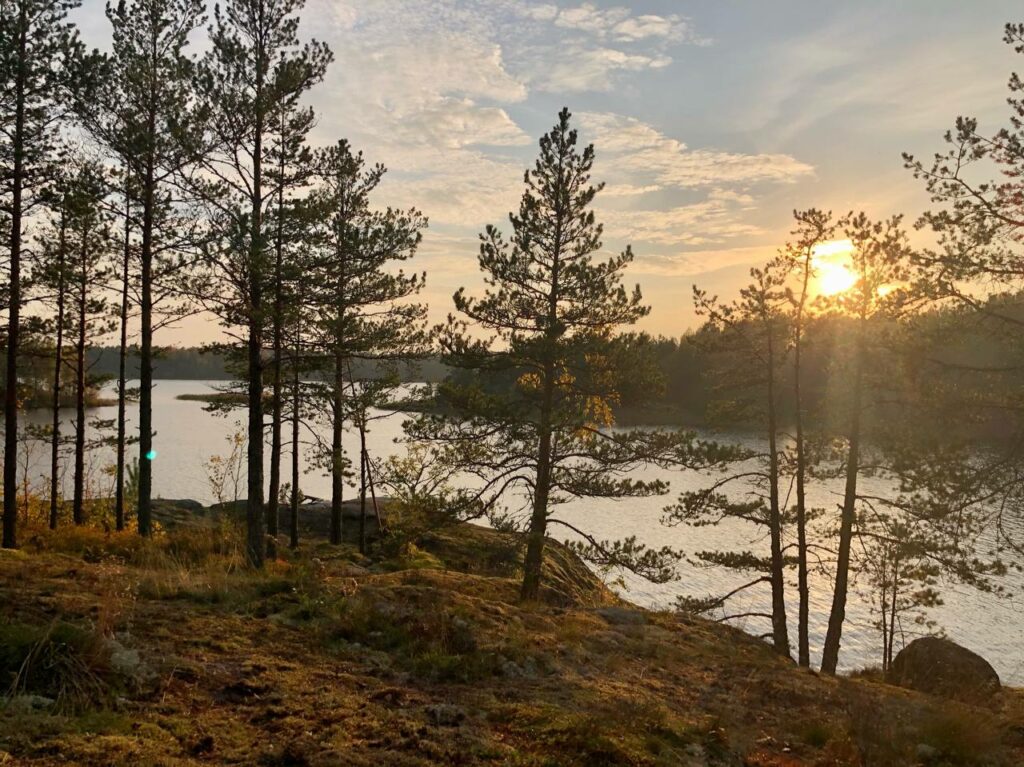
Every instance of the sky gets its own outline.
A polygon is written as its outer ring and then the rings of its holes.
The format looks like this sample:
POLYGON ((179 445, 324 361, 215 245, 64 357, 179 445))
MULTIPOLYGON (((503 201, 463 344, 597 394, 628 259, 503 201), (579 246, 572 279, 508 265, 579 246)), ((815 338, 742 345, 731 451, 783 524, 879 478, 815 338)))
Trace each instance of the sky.
MULTIPOLYGON (((424 296, 437 320, 452 310, 451 294, 459 287, 478 288, 477 235, 489 223, 508 231, 508 212, 518 206, 524 170, 534 161, 538 138, 553 125, 560 107, 569 107, 583 142, 596 145, 595 179, 608 184, 595 203, 609 253, 631 244, 636 257, 626 276, 627 284, 639 283, 653 310, 641 328, 674 337, 697 325, 690 297, 693 283, 725 297, 740 289, 750 267, 765 262, 787 239, 793 209, 860 210, 879 217, 902 212, 912 222, 929 204, 924 190, 901 165, 903 150, 924 156, 941 149, 942 135, 959 113, 979 116, 983 129, 1006 123, 1006 82, 1019 57, 1001 39, 1004 22, 1021 20, 1019 2, 930 0, 835 2, 815 0, 616 1, 492 0, 307 0, 299 35, 328 42, 336 60, 309 100, 319 117, 311 142, 324 146, 344 137, 390 172, 377 192, 376 205, 419 208, 431 221, 416 265, 429 276, 424 296)), ((86 0, 74 15, 88 44, 104 47, 110 36, 100 0, 86 0)), ((217 335, 208 318, 195 318, 166 332, 160 343, 196 343, 217 335)))

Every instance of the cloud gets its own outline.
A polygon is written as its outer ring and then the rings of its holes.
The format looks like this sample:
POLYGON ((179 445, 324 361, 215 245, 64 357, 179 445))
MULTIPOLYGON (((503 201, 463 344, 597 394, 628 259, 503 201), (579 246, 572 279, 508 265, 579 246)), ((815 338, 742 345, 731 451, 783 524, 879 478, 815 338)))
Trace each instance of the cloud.
POLYGON ((762 183, 792 183, 813 175, 814 168, 788 155, 778 154, 742 154, 702 149, 690 150, 685 143, 665 135, 652 126, 632 117, 609 113, 580 113, 578 117, 585 140, 594 143, 598 153, 610 153, 612 157, 607 166, 613 170, 616 179, 632 185, 663 188, 690 188, 727 185, 750 185, 762 183))
POLYGON ((754 198, 747 194, 725 189, 714 189, 702 201, 663 210, 601 210, 600 215, 605 224, 605 230, 617 239, 666 246, 705 246, 739 238, 762 234, 764 230, 744 219, 757 208, 754 198))
POLYGON ((391 137, 394 140, 438 146, 454 149, 475 145, 504 146, 520 146, 532 143, 532 139, 511 119, 506 111, 499 107, 481 107, 469 98, 441 97, 434 98, 431 104, 422 104, 414 113, 404 116, 397 122, 391 137))
POLYGON ((636 15, 627 7, 600 8, 590 3, 564 8, 548 4, 521 3, 517 11, 520 16, 534 22, 544 22, 562 34, 552 39, 549 30, 539 27, 531 29, 509 53, 531 87, 544 92, 604 92, 614 88, 618 74, 664 68, 673 62, 669 50, 677 44, 707 45, 710 41, 697 35, 689 19, 677 14, 662 16, 650 14, 636 15))
POLYGON ((524 7, 523 13, 532 18, 541 18, 552 21, 557 27, 585 32, 600 38, 608 38, 623 42, 634 42, 653 38, 674 41, 685 41, 697 44, 708 44, 708 39, 697 36, 689 19, 677 14, 662 16, 650 14, 635 16, 629 8, 619 6, 601 9, 587 2, 578 6, 561 9, 549 5, 524 7))
POLYGON ((606 198, 611 197, 634 197, 660 191, 661 187, 657 185, 652 185, 638 186, 630 184, 613 184, 605 187, 602 193, 602 197, 606 198))
MULTIPOLYGON (((319 119, 315 140, 328 144, 345 135, 374 162, 382 162, 393 170, 385 187, 394 205, 416 204, 437 223, 477 228, 488 222, 501 220, 518 199, 523 169, 530 159, 518 150, 535 142, 518 123, 515 106, 527 103, 532 91, 571 93, 610 91, 623 75, 667 67, 671 46, 692 39, 690 23, 681 16, 637 15, 625 7, 599 9, 591 3, 568 6, 519 0, 310 0, 300 34, 325 40, 337 57, 326 81, 313 96, 319 119)), ((624 183, 618 193, 639 196, 624 183)))
POLYGON ((935 130, 951 124, 957 114, 984 112, 1004 105, 1005 81, 1000 71, 992 69, 993 58, 968 35, 907 39, 901 26, 879 27, 877 10, 851 4, 810 35, 787 41, 767 52, 760 73, 767 76, 755 80, 751 99, 741 101, 744 107, 731 118, 748 129, 771 132, 782 142, 818 128, 829 119, 841 118, 845 125, 877 130, 881 119, 887 132, 935 130))
POLYGON ((689 38, 690 42, 701 45, 710 44, 707 39, 694 36, 690 23, 686 20, 679 16, 664 17, 653 15, 644 15, 625 19, 615 27, 614 33, 617 38, 621 40, 635 41, 649 38, 682 39, 689 38))
POLYGON ((762 265, 775 254, 775 249, 771 246, 747 246, 732 248, 712 248, 678 252, 669 254, 640 254, 630 268, 636 274, 670 278, 693 277, 721 270, 762 265))
POLYGON ((533 62, 525 69, 527 82, 539 91, 556 93, 577 92, 601 92, 613 90, 618 73, 661 69, 672 63, 672 58, 662 55, 652 56, 639 53, 631 53, 609 47, 598 47, 578 42, 573 42, 562 46, 558 56, 549 56, 547 49, 539 49, 528 59, 533 62))

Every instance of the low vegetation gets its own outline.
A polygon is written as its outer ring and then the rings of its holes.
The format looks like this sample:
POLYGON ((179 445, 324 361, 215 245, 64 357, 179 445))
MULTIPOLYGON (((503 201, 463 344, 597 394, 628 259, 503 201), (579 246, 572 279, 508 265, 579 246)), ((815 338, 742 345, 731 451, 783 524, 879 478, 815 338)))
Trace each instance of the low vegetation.
POLYGON ((622 602, 558 543, 546 547, 545 590, 539 603, 518 602, 522 552, 517 537, 464 524, 425 534, 386 555, 363 557, 351 546, 312 541, 255 572, 244 567, 244 534, 231 525, 203 522, 144 540, 135 535, 88 528, 28 531, 23 551, 0 553, 0 665, 5 687, 0 719, 0 763, 49 764, 479 765, 1013 765, 1024 759, 1024 695, 1008 689, 988 706, 971 707, 888 686, 875 678, 828 678, 797 668, 763 643, 733 629, 679 614, 647 612, 622 602))

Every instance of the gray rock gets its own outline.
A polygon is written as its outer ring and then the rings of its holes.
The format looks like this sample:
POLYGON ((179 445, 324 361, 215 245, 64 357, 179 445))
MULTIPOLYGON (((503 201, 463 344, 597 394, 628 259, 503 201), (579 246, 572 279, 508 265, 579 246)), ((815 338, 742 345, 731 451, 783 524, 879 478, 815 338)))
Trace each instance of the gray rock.
POLYGON ((926 693, 968 702, 985 702, 1001 690, 1000 680, 997 673, 985 659, 973 652, 947 639, 936 637, 923 637, 913 641, 897 654, 889 674, 889 681, 898 685, 926 693))
POLYGON ((460 707, 450 704, 441 703, 429 705, 425 709, 429 719, 434 726, 456 727, 460 725, 466 718, 465 710, 460 707))
POLYGON ((930 763, 935 760, 940 756, 939 750, 927 744, 921 743, 915 747, 915 755, 918 760, 926 764, 930 763))
POLYGON ((639 610, 616 606, 597 608, 596 613, 606 620, 610 625, 642 625, 647 623, 647 618, 645 614, 639 610))
POLYGON ((154 674, 153 670, 143 661, 138 650, 126 646, 116 638, 110 638, 104 641, 110 654, 110 666, 113 671, 124 678, 140 683, 151 679, 154 674))
POLYGON ((686 767, 705 767, 710 764, 705 748, 699 744, 688 744, 684 750, 685 760, 682 764, 686 767))
POLYGON ((32 694, 25 694, 21 695, 17 695, 4 699, 4 707, 16 712, 23 713, 29 713, 35 711, 40 711, 48 709, 55 704, 55 700, 44 696, 32 694))

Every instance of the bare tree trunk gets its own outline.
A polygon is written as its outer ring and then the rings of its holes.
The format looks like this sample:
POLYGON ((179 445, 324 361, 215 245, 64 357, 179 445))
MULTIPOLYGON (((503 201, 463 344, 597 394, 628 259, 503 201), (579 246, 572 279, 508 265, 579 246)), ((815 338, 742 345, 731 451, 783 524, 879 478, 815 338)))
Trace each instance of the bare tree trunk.
POLYGON ((827 633, 824 645, 821 669, 823 673, 835 674, 837 667, 846 606, 849 578, 849 567, 856 508, 859 460, 864 357, 866 340, 865 317, 860 317, 854 363, 852 407, 849 436, 849 452, 847 460, 845 488, 841 519, 834 594, 827 633))
POLYGON ((86 272, 86 255, 88 244, 87 231, 82 232, 82 263, 78 299, 78 321, 76 349, 76 385, 75 389, 76 415, 72 516, 75 525, 81 525, 84 521, 84 461, 86 420, 85 416, 86 374, 86 362, 85 358, 88 288, 88 276, 86 272))
POLYGON ((52 393, 51 457, 50 475, 50 503, 49 526, 52 531, 58 527, 59 511, 59 497, 61 490, 59 481, 60 423, 60 410, 61 378, 63 359, 66 290, 65 281, 66 244, 66 213, 62 208, 58 248, 57 305, 54 371, 52 393))
POLYGON ((147 129, 149 144, 142 190, 142 230, 140 256, 141 303, 140 310, 140 387, 139 410, 139 455, 137 521, 139 534, 148 538, 152 533, 152 465, 156 456, 153 446, 152 414, 153 408, 153 310, 152 287, 153 237, 155 221, 155 159, 152 145, 156 130, 156 113, 155 96, 151 90, 147 129))
POLYGON ((769 449, 769 520, 771 555, 771 572, 773 645, 776 651, 788 657, 790 653, 785 596, 784 565, 781 540, 782 530, 779 490, 779 466, 777 440, 777 417, 775 395, 775 377, 774 328, 769 320, 768 327, 767 354, 767 398, 769 449))
POLYGON ((366 525, 367 461, 365 409, 360 413, 360 419, 358 424, 360 437, 360 513, 359 536, 359 550, 361 554, 366 554, 366 525))
POLYGON ((809 632, 809 594, 807 533, 806 492, 805 486, 807 466, 803 424, 802 375, 802 351, 804 312, 811 270, 811 256, 809 252, 805 260, 801 296, 796 315, 794 347, 795 448, 796 452, 796 512, 798 588, 799 601, 798 616, 798 664, 803 667, 810 667, 809 632))
POLYGON ((264 126, 263 101, 263 53, 258 51, 256 65, 257 77, 255 99, 253 160, 250 216, 251 220, 249 261, 248 312, 249 333, 247 349, 248 367, 247 372, 248 388, 247 515, 247 556, 249 564, 255 568, 263 567, 265 546, 264 537, 263 468, 263 365, 262 356, 264 315, 263 310, 263 237, 262 206, 263 201, 262 180, 262 147, 264 126))
POLYGON ((336 348, 334 354, 333 416, 332 425, 332 486, 330 543, 340 545, 342 538, 343 459, 342 442, 342 434, 344 418, 343 367, 343 359, 340 348, 336 348))
POLYGON ((373 474, 373 468, 368 455, 367 456, 366 468, 367 472, 367 482, 370 493, 372 505, 378 526, 378 530, 383 534, 385 531, 385 525, 380 510, 375 490, 373 474))
POLYGON ((540 427, 536 484, 534 491, 534 501, 528 536, 527 549, 524 561, 524 577, 521 590, 521 599, 525 601, 533 601, 539 598, 548 511, 547 510, 550 490, 552 459, 552 431, 550 426, 554 392, 554 367, 548 363, 545 370, 544 393, 540 418, 540 427))
POLYGON ((299 439, 300 429, 300 408, 301 404, 300 383, 298 360, 298 343, 297 343, 294 357, 292 383, 293 387, 292 396, 291 441, 292 444, 291 467, 292 482, 290 510, 290 545, 294 550, 299 544, 298 522, 299 514, 300 490, 300 443, 299 439))
POLYGON ((5 437, 3 480, 4 489, 2 547, 17 548, 17 470, 18 448, 18 363, 20 336, 21 283, 22 203, 24 178, 25 110, 27 35, 28 22, 26 5, 23 1, 19 6, 18 37, 18 58, 15 87, 15 120, 12 144, 13 164, 11 175, 11 198, 10 275, 4 415, 5 437))
POLYGON ((282 150, 278 193, 275 247, 273 315, 272 319, 273 349, 272 369, 271 444, 267 506, 267 555, 271 558, 276 557, 276 539, 279 531, 281 458, 283 439, 282 433, 283 405, 282 383, 283 331, 283 229, 284 189, 284 153, 282 150))
POLYGON ((130 257, 130 201, 126 188, 125 229, 122 274, 122 290, 120 312, 120 338, 119 361, 116 466, 115 506, 115 526, 118 531, 124 530, 125 524, 124 490, 126 439, 126 367, 127 345, 127 325, 129 301, 130 257))
POLYGON ((898 578, 899 568, 899 557, 897 556, 894 563, 893 572, 892 595, 890 610, 888 638, 886 655, 887 655, 886 671, 891 670, 894 653, 894 645, 895 625, 897 617, 898 578))

